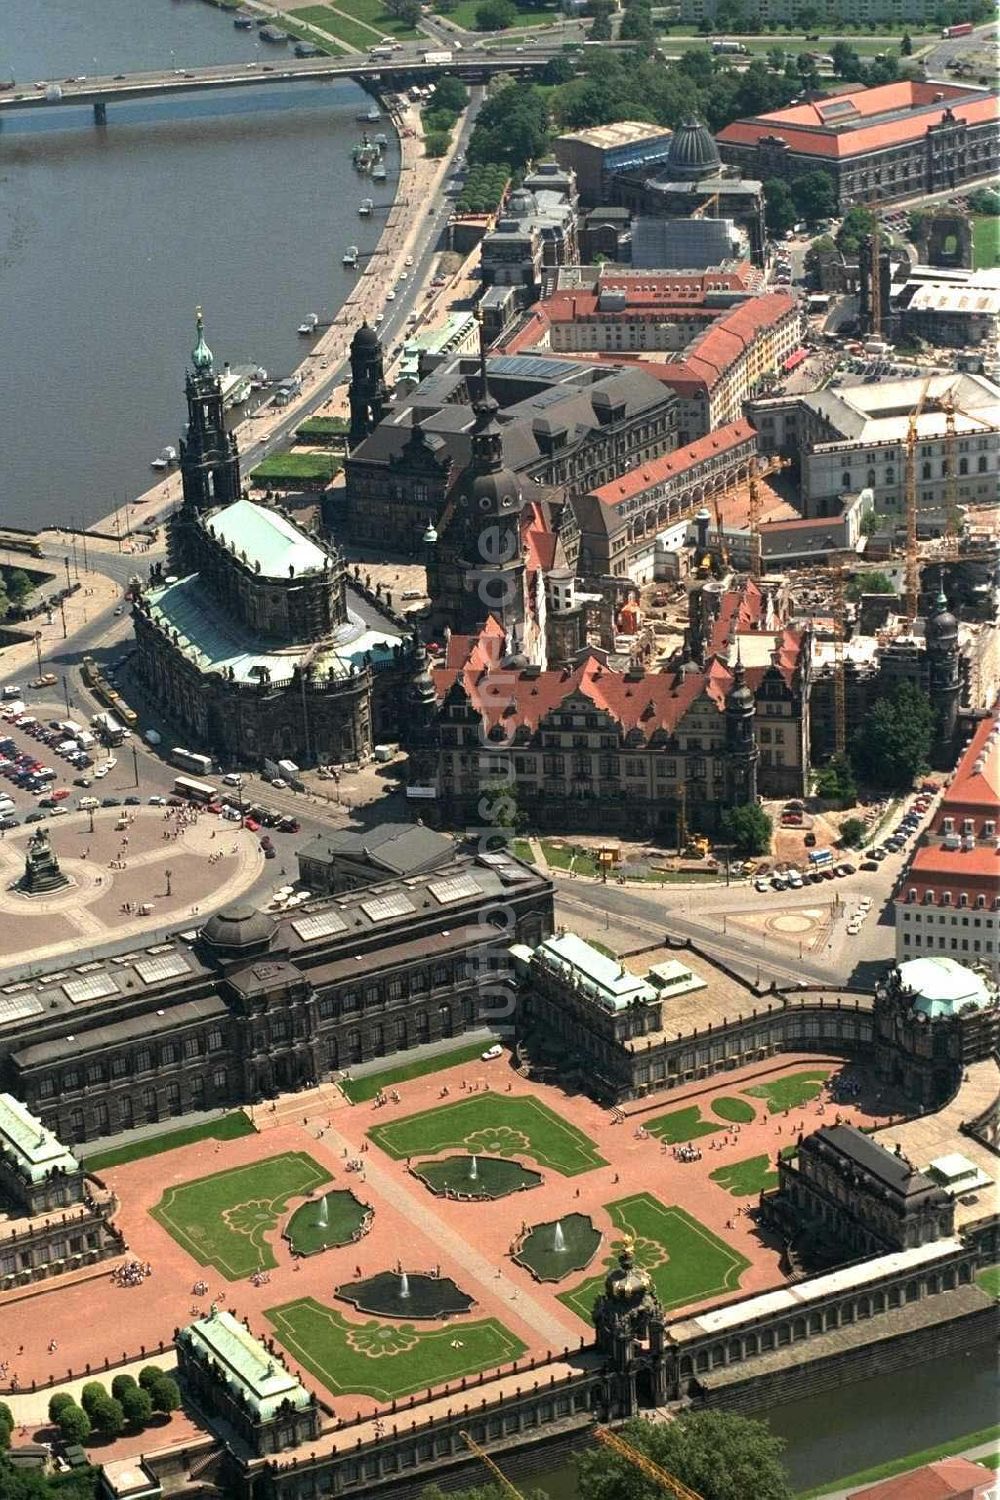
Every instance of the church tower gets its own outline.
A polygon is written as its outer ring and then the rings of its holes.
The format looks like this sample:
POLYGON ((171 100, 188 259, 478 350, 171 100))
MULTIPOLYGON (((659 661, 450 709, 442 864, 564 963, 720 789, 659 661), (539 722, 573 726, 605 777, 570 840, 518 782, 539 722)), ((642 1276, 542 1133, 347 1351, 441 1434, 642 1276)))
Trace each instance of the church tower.
POLYGON ((180 469, 182 481, 184 509, 200 513, 232 503, 240 498, 241 488, 239 458, 235 437, 225 429, 221 380, 214 370, 213 354, 205 342, 202 309, 196 309, 197 342, 191 356, 191 369, 186 376, 185 391, 188 410, 187 430, 180 440, 180 469))
POLYGON ((383 353, 378 333, 365 321, 352 338, 350 353, 351 380, 349 390, 350 423, 349 444, 353 448, 382 421, 388 406, 388 392, 384 376, 383 353))
POLYGON ((738 652, 733 674, 733 683, 725 701, 726 756, 727 766, 727 806, 754 804, 757 800, 757 780, 758 750, 755 737, 756 706, 754 693, 746 683, 742 660, 738 652))
POLYGON ((422 641, 418 636, 414 642, 410 680, 408 685, 405 718, 406 727, 405 740, 409 755, 409 781, 415 785, 428 785, 434 782, 436 774, 436 743, 435 728, 438 711, 438 702, 430 670, 428 654, 422 641))
POLYGON ((933 737, 931 751, 933 763, 937 769, 949 769, 953 767, 960 691, 958 624, 956 617, 949 611, 946 596, 941 590, 926 621, 925 632, 928 666, 928 692, 934 715, 933 737))

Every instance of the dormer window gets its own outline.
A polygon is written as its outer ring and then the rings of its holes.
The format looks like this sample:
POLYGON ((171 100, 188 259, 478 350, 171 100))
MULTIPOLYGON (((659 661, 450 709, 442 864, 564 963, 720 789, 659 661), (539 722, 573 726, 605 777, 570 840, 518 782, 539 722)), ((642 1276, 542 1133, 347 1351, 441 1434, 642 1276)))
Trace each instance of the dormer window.
POLYGON ((909 903, 915 903, 917 899, 917 892, 916 888, 911 888, 908 893, 908 897, 907 898, 909 903))
POLYGON ((943 892, 941 898, 941 906, 951 906, 951 892, 943 892))
POLYGON ((954 832, 954 817, 946 816, 943 820, 943 830, 946 835, 954 832))
POLYGON ((964 892, 959 894, 959 899, 958 903, 960 908, 967 908, 968 904, 968 894, 964 892))
POLYGON ((978 894, 976 898, 976 909, 981 910, 985 908, 986 902, 985 894, 978 894))

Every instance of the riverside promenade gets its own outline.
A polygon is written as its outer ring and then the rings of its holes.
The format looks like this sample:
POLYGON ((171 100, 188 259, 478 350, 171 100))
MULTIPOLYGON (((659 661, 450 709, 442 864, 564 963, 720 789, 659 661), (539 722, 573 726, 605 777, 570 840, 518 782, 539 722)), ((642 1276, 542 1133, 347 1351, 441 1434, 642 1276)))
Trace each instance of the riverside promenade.
MULTIPOLYGON (((448 154, 435 160, 423 155, 423 133, 419 105, 409 104, 391 116, 400 142, 400 169, 396 196, 388 212, 385 227, 377 245, 336 318, 313 344, 295 372, 303 382, 301 392, 284 407, 266 406, 241 422, 234 430, 242 454, 281 435, 310 413, 315 404, 321 361, 329 366, 322 373, 322 383, 332 395, 341 377, 340 368, 347 357, 354 330, 364 320, 371 322, 384 309, 386 292, 395 286, 422 228, 427 206, 436 201, 462 139, 463 116, 456 124, 448 154)), ((128 503, 133 514, 130 529, 160 520, 162 510, 181 497, 181 476, 174 471, 128 503)), ((115 511, 87 527, 93 533, 115 533, 115 511)))

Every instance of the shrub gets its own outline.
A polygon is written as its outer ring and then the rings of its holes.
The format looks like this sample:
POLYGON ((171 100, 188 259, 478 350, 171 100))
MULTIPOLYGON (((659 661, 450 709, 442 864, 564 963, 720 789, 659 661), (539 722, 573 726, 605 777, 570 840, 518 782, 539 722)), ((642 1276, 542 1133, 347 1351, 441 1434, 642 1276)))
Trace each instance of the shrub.
POLYGON ((86 1442, 91 1435, 92 1425, 89 1417, 84 1409, 71 1400, 68 1405, 64 1405, 59 1415, 58 1424, 62 1438, 67 1443, 81 1444, 86 1442))
POLYGON ((131 1374, 121 1373, 112 1378, 111 1393, 116 1400, 122 1401, 126 1392, 138 1389, 137 1382, 131 1374))
POLYGON ((176 1381, 171 1377, 163 1375, 150 1391, 153 1410, 161 1413, 168 1414, 178 1409, 181 1403, 180 1389, 176 1381))
POLYGON ((149 1365, 141 1369, 138 1379, 139 1386, 148 1391, 166 1377, 166 1372, 160 1367, 149 1365))
POLYGON ((100 1381, 92 1381, 85 1384, 81 1393, 81 1404, 93 1421, 94 1415, 94 1408, 109 1399, 108 1391, 100 1381))
POLYGON ((119 1397, 125 1420, 129 1426, 138 1429, 145 1427, 150 1421, 154 1410, 153 1397, 150 1393, 133 1384, 132 1388, 126 1388, 119 1397))
POLYGON ((88 1413, 95 1431, 104 1437, 111 1438, 119 1436, 125 1429, 125 1415, 121 1402, 106 1394, 102 1400, 94 1402, 88 1413))
POLYGON ((76 1405, 73 1397, 66 1391, 56 1391, 50 1398, 48 1404, 48 1415, 50 1422, 57 1425, 62 1411, 69 1406, 76 1405))
POLYGON ((858 818, 849 818, 841 825, 840 838, 844 847, 855 848, 859 846, 864 836, 865 828, 864 822, 858 818))

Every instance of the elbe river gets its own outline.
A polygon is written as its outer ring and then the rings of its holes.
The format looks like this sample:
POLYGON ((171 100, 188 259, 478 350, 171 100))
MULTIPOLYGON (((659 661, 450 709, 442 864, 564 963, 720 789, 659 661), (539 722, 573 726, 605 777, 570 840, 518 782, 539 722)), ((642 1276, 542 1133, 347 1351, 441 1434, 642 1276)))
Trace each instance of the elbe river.
MULTIPOLYGON (((109 105, 107 128, 97 130, 91 109, 62 106, 4 117, 0 129, 0 524, 90 523, 147 488, 155 477, 148 464, 166 444, 176 445, 184 419, 183 380, 194 337, 194 305, 204 305, 207 337, 218 362, 259 362, 274 375, 288 374, 309 347, 295 331, 308 312, 332 318, 350 293, 354 278, 340 264, 347 243, 373 248, 383 226, 395 179, 374 186, 354 173, 349 154, 363 128, 355 118, 372 100, 352 82, 325 85, 276 85, 148 103, 109 105), (356 214, 364 195, 383 208, 368 220, 356 214)), ((0 4, 0 79, 30 87, 37 81, 239 61, 279 64, 291 49, 257 42, 255 32, 236 31, 230 15, 195 0, 3 0, 0 4)))

